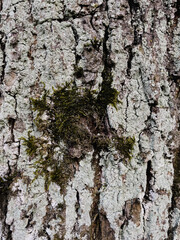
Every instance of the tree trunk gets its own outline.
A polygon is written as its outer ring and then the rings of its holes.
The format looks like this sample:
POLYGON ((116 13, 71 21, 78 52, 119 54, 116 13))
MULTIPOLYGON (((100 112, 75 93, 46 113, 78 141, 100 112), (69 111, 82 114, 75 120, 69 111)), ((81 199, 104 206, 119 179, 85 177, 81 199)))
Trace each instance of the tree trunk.
POLYGON ((179 86, 180 76, 180 5, 178 0, 149 1, 145 0, 24 0, 1 0, 0 39, 1 46, 0 51, 0 209, 0 239, 5 240, 63 240, 94 240, 150 240, 180 239, 180 149, 179 124, 180 90, 179 86), (62 116, 62 91, 70 97, 64 101, 68 104, 68 111, 64 113, 64 122, 59 120, 62 116), (42 95, 46 102, 46 110, 36 104, 42 103, 42 95), (58 90, 60 94, 56 103, 52 102, 58 90), (54 151, 58 141, 57 158, 54 151), (46 116, 42 115, 40 111, 46 111, 46 116), (91 103, 87 97, 91 96, 91 103))

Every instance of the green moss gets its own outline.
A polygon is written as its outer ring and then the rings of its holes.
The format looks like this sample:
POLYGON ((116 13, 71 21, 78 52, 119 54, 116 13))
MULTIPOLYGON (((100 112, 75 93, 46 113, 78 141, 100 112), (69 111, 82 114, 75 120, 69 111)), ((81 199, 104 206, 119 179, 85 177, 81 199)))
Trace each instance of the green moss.
POLYGON ((64 155, 64 159, 60 162, 55 159, 55 149, 62 140, 67 145, 67 149, 71 148, 75 148, 79 146, 84 146, 84 151, 91 146, 92 132, 87 127, 89 123, 93 121, 93 114, 96 110, 97 107, 95 102, 96 100, 93 95, 93 91, 86 90, 82 92, 78 91, 78 89, 67 84, 65 87, 57 87, 57 89, 53 89, 53 93, 48 96, 46 91, 41 98, 31 100, 34 109, 37 113, 35 121, 37 128, 42 134, 42 138, 37 138, 30 133, 29 131, 27 139, 22 137, 23 143, 26 147, 27 154, 32 157, 36 156, 38 160, 35 163, 36 170, 35 173, 35 179, 40 175, 44 176, 46 181, 45 189, 48 189, 50 182, 54 182, 60 185, 62 191, 65 189, 68 181, 73 172, 71 166, 75 160, 67 151, 64 155), (42 120, 42 115, 45 114, 47 120, 42 120))
POLYGON ((64 156, 64 160, 59 167, 57 165, 54 169, 50 174, 50 181, 54 182, 59 185, 60 185, 61 189, 61 193, 63 193, 65 190, 66 189, 69 178, 72 177, 74 172, 73 173, 72 160, 71 158, 67 159, 66 160, 64 156))
POLYGON ((133 137, 126 137, 128 138, 121 137, 117 137, 115 140, 115 145, 117 150, 119 150, 120 154, 123 155, 124 159, 126 159, 131 160, 132 156, 133 148, 134 150, 135 138, 133 137))
POLYGON ((53 141, 58 143, 61 139, 69 146, 76 145, 82 144, 81 143, 90 138, 89 134, 84 123, 83 124, 83 119, 91 118, 89 116, 93 113, 95 106, 95 99, 93 95, 90 91, 86 91, 82 93, 78 91, 77 87, 70 87, 66 85, 65 87, 59 87, 55 90, 51 96, 51 105, 48 112, 47 111, 47 116, 49 120, 48 128, 50 131, 51 138, 53 141))
POLYGON ((97 135, 99 136, 94 136, 93 141, 92 139, 92 143, 95 149, 102 150, 107 150, 110 145, 111 141, 109 137, 104 135, 97 135))
POLYGON ((37 160, 34 165, 36 169, 35 174, 35 179, 40 175, 45 177, 45 189, 47 190, 51 182, 55 182, 56 184, 60 185, 62 194, 65 190, 69 179, 73 176, 74 172, 73 164, 76 164, 85 154, 93 148, 99 151, 103 150, 107 150, 109 146, 115 146, 126 159, 130 159, 133 150, 134 138, 118 138, 116 133, 110 129, 108 131, 105 121, 107 106, 110 104, 116 108, 118 102, 118 91, 111 87, 112 79, 112 74, 104 71, 104 80, 102 84, 101 90, 98 95, 95 91, 79 89, 71 84, 67 84, 63 87, 58 86, 51 94, 45 90, 41 97, 35 99, 31 99, 32 108, 36 113, 36 119, 34 121, 39 132, 41 132, 41 137, 37 138, 28 132, 28 138, 22 138, 27 154, 32 157, 36 157, 37 160), (59 160, 55 150, 59 145, 62 140, 66 146, 63 155, 63 159, 59 160), (73 152, 78 152, 78 154, 73 154, 73 152))
POLYGON ((38 111, 38 114, 41 115, 47 110, 48 110, 47 97, 48 93, 49 92, 45 90, 45 89, 44 87, 44 92, 41 98, 35 99, 31 98, 31 100, 33 108, 34 111, 38 111))
POLYGON ((30 134, 32 133, 30 131, 28 132, 28 136, 27 140, 26 138, 21 138, 22 141, 23 139, 23 145, 26 146, 26 153, 30 156, 34 156, 36 153, 38 147, 37 143, 38 139, 34 136, 30 134))

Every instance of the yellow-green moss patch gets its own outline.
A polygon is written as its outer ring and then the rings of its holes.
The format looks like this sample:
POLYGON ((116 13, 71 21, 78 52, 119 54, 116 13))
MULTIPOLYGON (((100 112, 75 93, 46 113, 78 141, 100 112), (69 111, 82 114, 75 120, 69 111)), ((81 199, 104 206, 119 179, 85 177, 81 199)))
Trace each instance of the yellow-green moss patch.
POLYGON ((125 159, 131 159, 133 147, 135 140, 134 138, 123 138, 118 137, 117 133, 107 126, 106 120, 107 116, 107 106, 110 104, 116 108, 118 102, 118 91, 111 87, 112 79, 112 73, 104 72, 104 78, 99 95, 97 92, 85 89, 79 89, 72 84, 67 84, 63 87, 59 86, 50 93, 44 89, 44 91, 41 97, 31 99, 32 108, 36 113, 36 117, 34 121, 38 131, 41 133, 41 137, 36 137, 29 132, 27 138, 22 138, 23 143, 26 147, 26 151, 29 156, 37 159, 34 165, 36 169, 35 173, 35 177, 41 175, 45 177, 45 186, 47 190, 50 182, 54 182, 60 185, 62 193, 65 190, 70 177, 72 177, 74 173, 73 165, 78 163, 79 160, 89 151, 96 148, 96 151, 107 150, 111 146, 116 147, 121 153, 125 159), (56 151, 59 147, 61 142, 63 142, 65 146, 63 150, 59 148, 59 153, 56 151))

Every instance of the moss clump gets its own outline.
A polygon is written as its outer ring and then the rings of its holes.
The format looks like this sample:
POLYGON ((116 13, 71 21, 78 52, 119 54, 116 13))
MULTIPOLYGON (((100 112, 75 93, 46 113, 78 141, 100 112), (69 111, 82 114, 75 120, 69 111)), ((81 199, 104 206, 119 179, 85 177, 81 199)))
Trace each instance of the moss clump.
MULTIPOLYGON (((95 99, 92 92, 86 89, 83 93, 79 92, 77 88, 67 85, 64 87, 59 87, 53 90, 53 94, 48 96, 43 95, 41 99, 36 99, 32 102, 34 110, 38 112, 35 122, 39 129, 48 137, 50 137, 53 143, 59 143, 60 140, 62 140, 69 146, 80 144, 85 141, 90 139, 90 133, 86 127, 85 121, 93 118, 93 112, 98 110, 96 106, 95 99), (43 108, 39 108, 38 103, 42 104, 42 101, 46 103, 43 108), (42 120, 42 115, 46 115, 47 120, 42 120), (47 104, 47 101, 44 101, 46 96, 50 102, 47 104)), ((24 144, 27 144, 26 140, 24 144)))
POLYGON ((73 176, 74 171, 72 166, 73 162, 71 158, 67 158, 64 156, 63 162, 61 162, 60 166, 58 166, 56 165, 52 172, 50 174, 50 181, 51 181, 61 186, 61 193, 63 193, 65 189, 68 182, 69 178, 73 176))
POLYGON ((26 153, 30 156, 32 157, 36 154, 38 146, 37 143, 38 139, 34 136, 32 136, 30 131, 28 132, 28 136, 27 140, 26 138, 21 138, 22 141, 23 139, 23 145, 26 146, 26 153))
POLYGON ((123 155, 124 159, 128 159, 131 160, 132 156, 133 148, 134 150, 135 138, 133 137, 126 137, 128 138, 121 137, 117 137, 115 140, 115 145, 117 150, 119 150, 120 154, 123 155))
POLYGON ((108 136, 102 135, 97 135, 99 136, 94 136, 93 141, 92 139, 92 143, 95 149, 101 150, 104 149, 108 149, 109 145, 110 147, 111 142, 110 138, 108 136))
POLYGON ((103 149, 107 149, 110 145, 116 147, 122 154, 125 158, 130 159, 131 157, 133 146, 135 140, 130 138, 118 138, 117 134, 107 127, 105 122, 107 106, 111 103, 115 108, 118 102, 118 91, 111 87, 112 79, 112 75, 107 73, 103 82, 101 90, 98 95, 95 91, 84 89, 86 90, 79 89, 71 84, 67 84, 63 87, 58 86, 51 94, 45 90, 41 97, 35 99, 31 99, 32 107, 36 114, 35 123, 39 132, 41 132, 41 137, 36 138, 29 132, 27 138, 22 138, 23 143, 26 147, 26 151, 29 156, 37 159, 34 166, 36 167, 35 178, 41 175, 45 177, 45 188, 48 189, 50 182, 54 182, 60 185, 62 193, 66 188, 69 178, 73 176, 74 171, 73 164, 76 164, 87 152, 93 148, 99 151, 103 149), (63 152, 60 149, 58 156, 56 149, 58 149, 62 140, 66 146, 63 154, 63 158, 59 156, 63 152))
POLYGON ((41 115, 44 111, 48 110, 47 98, 48 92, 44 90, 44 93, 42 97, 40 98, 42 99, 35 99, 31 98, 32 103, 33 107, 33 110, 38 111, 38 114, 41 115))

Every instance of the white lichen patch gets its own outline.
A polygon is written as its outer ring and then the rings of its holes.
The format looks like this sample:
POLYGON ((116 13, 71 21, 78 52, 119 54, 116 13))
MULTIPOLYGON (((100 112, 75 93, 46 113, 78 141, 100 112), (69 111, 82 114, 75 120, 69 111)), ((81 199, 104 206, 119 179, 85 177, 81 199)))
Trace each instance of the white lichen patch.
POLYGON ((79 169, 76 173, 73 180, 69 183, 69 185, 67 189, 67 193, 65 197, 66 207, 66 232, 65 239, 72 239, 76 237, 74 236, 79 236, 79 234, 77 230, 81 228, 81 226, 85 226, 89 227, 91 225, 91 221, 89 213, 90 213, 92 201, 92 195, 90 189, 94 187, 94 172, 92 169, 91 162, 93 154, 93 152, 87 155, 80 163, 79 169), (75 227, 76 231, 73 231, 75 227), (77 227, 78 225, 78 229, 76 229, 77 227))
MULTIPOLYGON (((87 239, 132 240, 143 239, 162 240, 170 238, 180 240, 180 215, 178 201, 170 214, 169 209, 173 207, 172 202, 173 168, 174 152, 178 146, 179 126, 179 73, 180 69, 179 50, 180 45, 179 34, 180 23, 178 19, 177 1, 173 0, 161 1, 127 1, 61 0, 57 1, 53 0, 46 1, 40 0, 5 0, 1 2, 0 51, 0 186, 0 239, 52 240, 61 239, 71 240, 78 239, 87 239), (45 181, 39 174, 33 182, 36 158, 28 156, 22 139, 27 137, 30 130, 36 137, 42 136, 34 122, 37 113, 33 112, 31 99, 41 96, 43 86, 52 93, 52 87, 63 86, 70 82, 79 88, 95 90, 96 97, 102 88, 102 83, 109 77, 112 82, 111 87, 118 91, 118 103, 116 108, 109 104, 103 120, 104 136, 110 139, 115 131, 119 137, 135 138, 131 159, 125 159, 122 155, 123 149, 118 150, 113 146, 108 147, 99 153, 94 142, 93 144, 94 152, 84 153, 82 160, 76 159, 71 166, 73 173, 67 181, 67 188, 62 192, 62 188, 58 184, 50 183, 48 189, 44 189, 45 181), (79 76, 75 73, 78 68, 83 72, 79 76), (91 236, 93 229, 97 236, 91 236), (107 234, 112 231, 112 235, 107 234)), ((65 147, 57 149, 57 158, 62 155, 65 147)), ((87 127, 97 130, 100 125, 96 126, 92 123, 87 127)), ((43 121, 48 120, 44 114, 43 121)))

